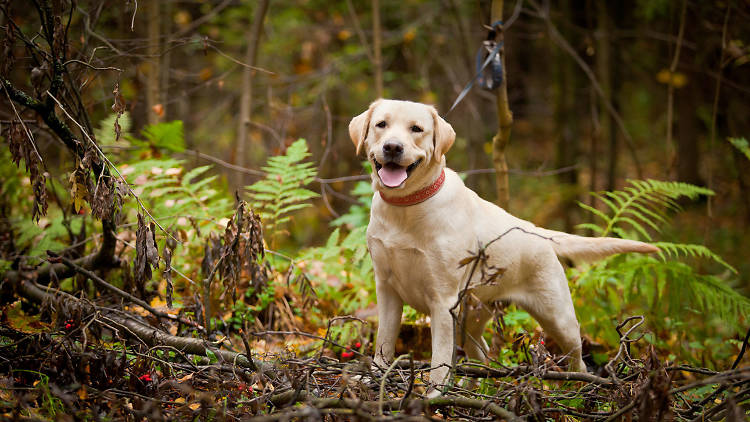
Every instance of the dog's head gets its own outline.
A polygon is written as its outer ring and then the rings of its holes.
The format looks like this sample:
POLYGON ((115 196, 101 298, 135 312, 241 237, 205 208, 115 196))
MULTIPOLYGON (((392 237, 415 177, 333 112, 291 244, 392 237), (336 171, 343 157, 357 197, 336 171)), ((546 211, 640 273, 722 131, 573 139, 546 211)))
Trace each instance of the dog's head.
POLYGON ((434 169, 442 165, 443 156, 452 145, 455 139, 455 133, 450 124, 440 117, 433 106, 406 101, 378 99, 366 111, 352 119, 349 125, 350 136, 357 149, 357 153, 364 150, 375 171, 373 178, 375 188, 382 191, 396 190, 413 191, 432 181, 427 179, 434 176, 434 169))

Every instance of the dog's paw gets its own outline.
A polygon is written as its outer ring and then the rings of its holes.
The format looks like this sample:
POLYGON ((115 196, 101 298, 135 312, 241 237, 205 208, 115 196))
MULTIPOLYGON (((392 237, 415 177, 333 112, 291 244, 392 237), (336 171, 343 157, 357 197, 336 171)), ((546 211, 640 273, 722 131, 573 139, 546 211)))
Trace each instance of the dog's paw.
POLYGON ((426 399, 431 399, 439 397, 443 395, 443 392, 439 389, 433 386, 429 388, 425 394, 426 399))

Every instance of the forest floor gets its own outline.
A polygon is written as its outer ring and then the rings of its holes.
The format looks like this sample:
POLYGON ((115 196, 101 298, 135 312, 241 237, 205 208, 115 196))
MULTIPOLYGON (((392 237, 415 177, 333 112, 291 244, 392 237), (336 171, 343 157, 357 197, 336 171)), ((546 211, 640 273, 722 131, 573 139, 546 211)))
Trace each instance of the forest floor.
POLYGON ((3 306, 0 330, 0 415, 16 420, 153 420, 176 419, 227 420, 565 420, 747 420, 750 403, 750 367, 738 367, 748 341, 731 369, 721 372, 660 361, 651 347, 644 356, 631 356, 630 351, 639 339, 631 337, 640 320, 636 317, 620 325, 622 342, 613 359, 594 373, 564 372, 540 340, 526 348, 528 362, 511 368, 492 361, 489 365, 463 362, 456 366, 451 385, 444 386, 441 397, 427 399, 428 364, 403 354, 390 368, 372 371, 370 358, 360 343, 346 347, 331 340, 330 329, 312 333, 289 331, 267 331, 239 339, 239 351, 227 337, 200 339, 196 328, 177 320, 161 320, 138 306, 106 307, 56 293, 28 281, 20 286, 25 297, 43 298, 49 303, 18 301, 3 306), (331 350, 344 350, 338 358, 331 350))

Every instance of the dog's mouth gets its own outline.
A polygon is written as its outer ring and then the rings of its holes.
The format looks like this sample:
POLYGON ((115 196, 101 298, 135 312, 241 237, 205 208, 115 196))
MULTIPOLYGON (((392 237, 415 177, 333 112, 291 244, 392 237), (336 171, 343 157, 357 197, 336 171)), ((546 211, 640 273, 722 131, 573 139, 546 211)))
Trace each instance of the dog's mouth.
POLYGON ((422 162, 422 158, 407 166, 402 166, 394 162, 389 162, 382 164, 373 158, 374 165, 378 175, 383 184, 388 187, 393 188, 400 186, 410 175, 415 168, 422 162))

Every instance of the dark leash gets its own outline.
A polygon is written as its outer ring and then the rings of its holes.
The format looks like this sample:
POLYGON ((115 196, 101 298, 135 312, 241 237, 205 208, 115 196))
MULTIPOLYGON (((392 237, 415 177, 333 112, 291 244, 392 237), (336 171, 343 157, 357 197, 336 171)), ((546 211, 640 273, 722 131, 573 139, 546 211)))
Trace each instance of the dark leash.
POLYGON ((467 84, 459 94, 449 109, 442 117, 446 117, 466 96, 477 82, 484 89, 492 91, 496 89, 502 84, 503 78, 503 71, 501 57, 499 53, 504 45, 504 41, 496 42, 495 39, 498 27, 501 31, 503 27, 503 21, 500 20, 493 23, 488 32, 487 39, 483 41, 476 55, 476 74, 467 84), (482 59, 483 55, 487 55, 483 62, 482 59))

